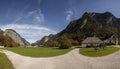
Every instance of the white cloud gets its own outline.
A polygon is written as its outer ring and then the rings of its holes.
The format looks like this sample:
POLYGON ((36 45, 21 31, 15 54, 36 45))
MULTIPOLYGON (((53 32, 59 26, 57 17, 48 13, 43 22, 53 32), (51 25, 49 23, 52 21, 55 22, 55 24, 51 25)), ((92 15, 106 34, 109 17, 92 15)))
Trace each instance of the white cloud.
POLYGON ((1 25, 0 27, 2 30, 9 29, 13 29, 17 31, 21 36, 30 42, 35 42, 36 40, 40 40, 43 36, 51 34, 56 34, 56 31, 53 30, 45 27, 41 27, 32 25, 24 24, 8 24, 6 25, 1 25))
POLYGON ((39 23, 37 24, 42 23, 46 20, 44 20, 44 15, 40 9, 37 10, 33 13, 34 17, 33 22, 35 23, 39 23))
POLYGON ((44 23, 45 19, 44 20, 44 15, 41 10, 42 9, 36 9, 38 10, 34 10, 29 12, 28 13, 25 18, 28 19, 31 17, 32 17, 32 23, 37 24, 44 23))
POLYGON ((15 19, 12 23, 27 23, 25 22, 30 23, 40 25, 40 24, 45 22, 44 15, 41 10, 42 9, 38 9, 36 10, 30 11, 26 14, 22 15, 15 19))
POLYGON ((71 19, 73 15, 73 11, 69 10, 67 12, 66 10, 67 16, 66 17, 66 21, 71 21, 71 19))

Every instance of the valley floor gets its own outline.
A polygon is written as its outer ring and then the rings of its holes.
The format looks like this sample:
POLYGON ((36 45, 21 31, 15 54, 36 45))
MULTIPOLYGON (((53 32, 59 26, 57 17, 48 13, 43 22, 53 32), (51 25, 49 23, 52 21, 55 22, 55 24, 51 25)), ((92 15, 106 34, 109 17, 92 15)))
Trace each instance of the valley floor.
POLYGON ((18 54, 5 50, 4 51, 4 52, 8 57, 11 61, 16 69, 120 69, 120 51, 117 52, 113 54, 107 56, 101 57, 90 57, 84 56, 80 54, 79 53, 79 49, 75 49, 70 52, 64 55, 54 57, 42 58, 37 58, 22 56, 18 54))

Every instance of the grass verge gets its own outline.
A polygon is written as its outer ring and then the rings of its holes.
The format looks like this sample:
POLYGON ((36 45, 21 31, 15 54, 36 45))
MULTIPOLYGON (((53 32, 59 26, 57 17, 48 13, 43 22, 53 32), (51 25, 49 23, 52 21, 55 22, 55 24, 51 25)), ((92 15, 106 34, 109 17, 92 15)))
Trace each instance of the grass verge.
POLYGON ((5 54, 0 52, 0 69, 14 69, 13 65, 12 64, 9 60, 5 54))
POLYGON ((94 48, 81 48, 80 50, 80 54, 91 57, 96 57, 105 56, 113 53, 119 50, 120 50, 120 48, 114 47, 107 47, 106 49, 102 50, 95 51, 94 48))
POLYGON ((7 50, 20 54, 25 56, 36 57, 50 57, 55 56, 62 55, 72 50, 73 49, 63 49, 49 48, 4 48, 7 50))

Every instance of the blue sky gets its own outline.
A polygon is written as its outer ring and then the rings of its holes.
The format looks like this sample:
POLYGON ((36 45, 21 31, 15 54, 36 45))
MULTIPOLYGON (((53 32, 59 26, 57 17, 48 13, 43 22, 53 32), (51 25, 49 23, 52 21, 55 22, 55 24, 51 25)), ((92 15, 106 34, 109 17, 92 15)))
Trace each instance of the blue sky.
POLYGON ((115 16, 120 18, 120 0, 0 0, 0 27, 2 30, 9 29, 13 29, 17 31, 23 37, 30 42, 34 42, 37 40, 41 39, 43 36, 51 34, 51 33, 54 34, 61 31, 62 30, 68 25, 70 21, 80 18, 85 12, 98 12, 102 13, 108 11, 112 12, 115 16))

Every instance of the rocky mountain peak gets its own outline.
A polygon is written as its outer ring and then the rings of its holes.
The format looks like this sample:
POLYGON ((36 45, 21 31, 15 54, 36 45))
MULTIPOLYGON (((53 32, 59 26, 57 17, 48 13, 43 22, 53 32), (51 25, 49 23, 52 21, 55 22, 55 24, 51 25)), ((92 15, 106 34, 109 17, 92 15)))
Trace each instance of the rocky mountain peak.
POLYGON ((39 40, 34 43, 38 45, 38 46, 42 45, 46 42, 50 40, 50 39, 55 35, 51 34, 47 36, 45 36, 40 40, 39 40))
POLYGON ((6 29, 4 32, 4 36, 9 36, 10 38, 21 46, 29 46, 31 44, 28 42, 18 34, 15 30, 11 29, 6 29))
POLYGON ((104 15, 113 16, 114 16, 112 13, 107 11, 108 12, 103 13, 104 15))

